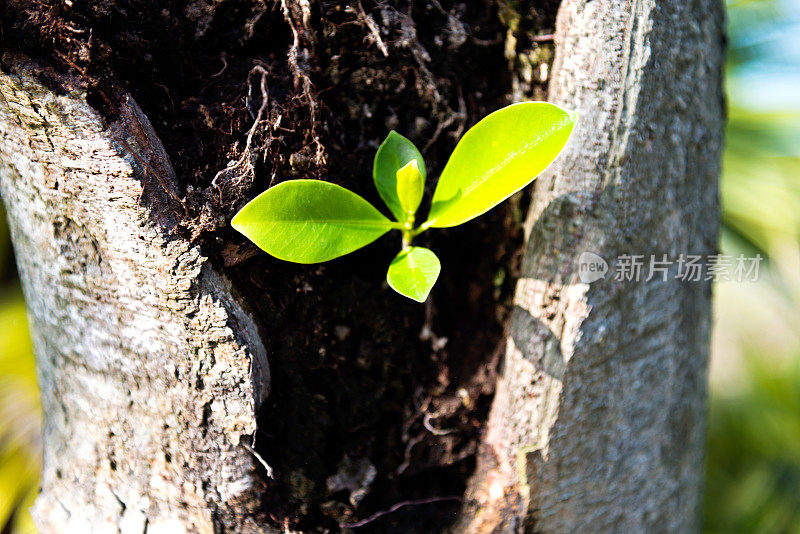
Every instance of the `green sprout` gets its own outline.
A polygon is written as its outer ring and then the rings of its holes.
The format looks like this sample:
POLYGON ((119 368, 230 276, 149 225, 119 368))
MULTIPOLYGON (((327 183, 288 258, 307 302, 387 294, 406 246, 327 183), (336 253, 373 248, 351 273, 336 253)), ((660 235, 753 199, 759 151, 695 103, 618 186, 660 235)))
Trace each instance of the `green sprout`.
POLYGON ((374 182, 379 194, 396 220, 391 221, 362 197, 338 185, 317 180, 303 179, 283 182, 262 193, 242 208, 232 221, 232 226, 266 252, 282 260, 306 264, 324 262, 352 252, 372 242, 393 229, 402 233, 402 249, 390 264, 386 280, 395 291, 418 302, 426 300, 441 271, 439 259, 430 249, 411 245, 415 237, 431 228, 444 228, 460 225, 484 213, 533 181, 557 156, 567 141, 577 120, 576 113, 546 102, 527 102, 511 105, 490 114, 465 133, 451 155, 438 181, 427 220, 418 225, 415 216, 424 194, 426 169, 423 158, 413 143, 392 130, 376 152, 373 170, 374 182))

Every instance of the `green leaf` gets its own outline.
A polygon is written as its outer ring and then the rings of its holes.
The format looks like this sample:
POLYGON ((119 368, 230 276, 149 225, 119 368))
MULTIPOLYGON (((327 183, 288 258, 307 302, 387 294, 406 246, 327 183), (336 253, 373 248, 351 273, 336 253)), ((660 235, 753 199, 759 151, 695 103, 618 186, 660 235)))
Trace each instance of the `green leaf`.
POLYGON ((423 182, 426 175, 425 164, 420 153, 411 141, 392 130, 377 151, 374 162, 373 175, 375 185, 381 197, 398 221, 405 221, 405 212, 398 197, 397 180, 397 172, 413 160, 416 160, 423 182))
POLYGON ((293 180, 284 182, 267 190, 248 203, 232 220, 232 226, 265 251, 279 259, 300 263, 314 263, 327 261, 349 253, 370 243, 394 227, 393 223, 363 198, 338 185, 316 180, 293 180))
POLYGON ((427 298, 440 273, 441 268, 439 259, 431 250, 421 247, 411 247, 400 252, 390 264, 387 274, 387 281, 392 288, 399 293, 418 302, 424 302, 427 298))
POLYGON ((396 175, 397 179, 397 194, 402 209, 405 213, 405 219, 413 218, 414 215, 421 202, 424 191, 424 179, 418 167, 417 160, 413 160, 397 171, 396 175))
POLYGON ((576 113, 546 102, 528 102, 511 105, 490 114, 468 131, 458 143, 443 171, 434 194, 430 214, 425 227, 449 227, 461 224, 484 213, 528 184, 552 162, 566 143, 577 120, 576 113))

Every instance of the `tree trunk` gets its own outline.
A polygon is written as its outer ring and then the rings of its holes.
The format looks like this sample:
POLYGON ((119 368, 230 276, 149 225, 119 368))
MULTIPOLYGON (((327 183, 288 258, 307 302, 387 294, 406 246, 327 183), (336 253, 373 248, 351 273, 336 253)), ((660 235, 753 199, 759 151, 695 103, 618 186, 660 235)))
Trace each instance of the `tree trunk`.
POLYGON ((117 35, 81 28, 89 17, 109 17, 106 4, 73 20, 69 11, 46 11, 56 22, 0 2, 0 39, 21 31, 20 49, 3 55, 0 74, 0 183, 29 312, 45 415, 43 488, 32 513, 41 532, 257 532, 341 530, 394 503, 408 505, 373 526, 381 532, 441 531, 457 509, 442 498, 466 491, 453 532, 693 531, 698 527, 710 302, 710 284, 663 280, 580 283, 576 260, 586 250, 612 262, 620 254, 712 254, 717 223, 716 181, 721 144, 722 5, 718 0, 564 1, 560 7, 550 99, 582 113, 581 122, 565 152, 537 183, 526 222, 523 272, 515 272, 516 215, 526 199, 518 196, 475 223, 430 238, 443 261, 443 278, 425 309, 386 294, 380 284, 395 246, 379 245, 324 267, 286 265, 261 256, 225 228, 231 215, 254 191, 291 175, 333 179, 373 200, 355 169, 368 168, 377 142, 392 127, 416 139, 432 169, 441 167, 463 127, 512 98, 540 98, 549 67, 549 45, 540 43, 555 10, 549 2, 474 6, 456 3, 359 2, 345 8, 285 1, 270 11, 262 2, 189 2, 178 16, 148 6, 143 19, 163 17, 192 52, 173 59, 167 31, 153 38, 127 14, 117 35), (497 345, 507 349, 489 414, 497 345), (440 501, 423 522, 411 505, 440 501), (229 36, 216 27, 230 17, 243 17, 229 36), (6 27, 11 14, 40 23, 6 27), (147 53, 124 47, 155 42, 147 53))
POLYGON ((175 223, 175 176, 159 140, 133 99, 121 108, 121 120, 106 126, 79 89, 59 96, 39 83, 24 64, 14 73, 3 73, 0 82, 0 124, 2 128, 0 182, 29 313, 45 417, 43 489, 32 513, 41 532, 176 532, 176 523, 193 532, 214 532, 215 522, 242 532, 258 501, 257 461, 244 445, 255 432, 256 410, 269 391, 269 373, 264 348, 252 320, 231 293, 227 280, 207 264, 199 250, 170 232, 175 223))
POLYGON ((672 263, 665 280, 661 273, 649 280, 619 281, 614 271, 623 255, 637 255, 675 262, 682 255, 712 255, 716 249, 718 221, 717 180, 720 168, 723 120, 722 67, 724 59, 723 6, 719 0, 595 2, 564 0, 559 12, 550 100, 578 111, 582 118, 566 150, 537 182, 526 228, 528 236, 522 274, 518 283, 506 354, 491 412, 484 446, 457 532, 695 532, 699 530, 705 431, 706 379, 709 344, 711 282, 681 282, 672 263), (611 270, 603 279, 586 284, 579 276, 581 253, 592 252, 607 261, 611 270))

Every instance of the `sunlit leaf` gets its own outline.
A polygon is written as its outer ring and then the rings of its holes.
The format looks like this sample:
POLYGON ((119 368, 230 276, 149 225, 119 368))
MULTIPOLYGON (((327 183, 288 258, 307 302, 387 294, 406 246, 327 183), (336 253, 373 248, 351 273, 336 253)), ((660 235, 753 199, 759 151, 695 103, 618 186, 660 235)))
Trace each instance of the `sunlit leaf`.
POLYGON ((387 273, 387 281, 392 288, 399 293, 418 302, 424 302, 427 298, 440 273, 441 268, 439 259, 431 250, 421 247, 411 247, 400 252, 391 263, 387 273))
POLYGON ((424 189, 424 180, 418 166, 417 160, 412 160, 397 172, 397 193, 402 210, 405 212, 405 217, 413 217, 422 200, 424 189))
POLYGON ((448 227, 458 225, 484 213, 528 184, 552 162, 566 143, 577 119, 576 113, 546 102, 526 102, 512 105, 490 114, 468 131, 459 142, 446 165, 437 185, 427 226, 432 227, 448 227))
POLYGON ((398 221, 404 221, 405 213, 398 196, 397 183, 397 172, 412 161, 416 160, 419 171, 422 177, 423 185, 426 174, 426 168, 422 157, 420 153, 411 141, 392 130, 379 148, 374 159, 373 176, 375 185, 381 197, 398 221))
POLYGON ((233 219, 232 226, 265 251, 279 259, 300 263, 314 263, 327 261, 349 253, 370 243, 391 229, 392 223, 363 198, 348 190, 337 185, 317 180, 292 180, 280 184, 265 191, 245 206, 233 219))

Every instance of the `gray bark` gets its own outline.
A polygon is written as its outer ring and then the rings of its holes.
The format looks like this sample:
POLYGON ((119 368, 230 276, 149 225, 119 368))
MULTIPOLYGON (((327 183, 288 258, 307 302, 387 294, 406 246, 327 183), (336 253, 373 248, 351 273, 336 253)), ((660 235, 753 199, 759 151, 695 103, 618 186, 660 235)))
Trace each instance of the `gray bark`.
POLYGON ((721 0, 656 0, 602 1, 566 0, 560 8, 550 100, 579 111, 581 120, 567 148, 545 175, 538 179, 527 226, 528 236, 522 277, 518 283, 507 351, 479 464, 456 532, 687 532, 699 531, 710 318, 710 282, 676 281, 674 264, 666 280, 616 281, 613 272, 591 284, 580 282, 577 260, 582 251, 594 252, 610 263, 624 253, 676 260, 680 254, 714 254, 718 223, 717 181, 722 143, 723 6, 721 0))
POLYGON ((228 289, 227 281, 209 266, 197 248, 173 233, 175 177, 158 138, 135 103, 129 99, 116 123, 105 125, 79 88, 58 95, 35 80, 36 66, 22 64, 16 72, 0 72, 0 189, 6 207, 30 320, 45 418, 42 490, 32 513, 41 532, 214 532, 216 524, 238 531, 265 531, 247 519, 258 505, 262 487, 259 464, 246 447, 255 431, 255 411, 268 392, 269 376, 265 352, 253 322, 228 289))

